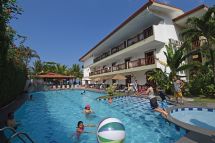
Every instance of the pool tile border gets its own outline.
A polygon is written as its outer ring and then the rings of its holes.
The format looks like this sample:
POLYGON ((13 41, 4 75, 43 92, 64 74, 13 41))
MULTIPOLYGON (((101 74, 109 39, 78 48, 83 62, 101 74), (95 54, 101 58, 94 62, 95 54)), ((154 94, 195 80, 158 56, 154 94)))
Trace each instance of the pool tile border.
MULTIPOLYGON (((184 136, 185 135, 190 132, 189 131, 189 130, 186 129, 181 127, 182 126, 179 126, 176 124, 172 122, 167 120, 169 124, 169 126, 173 127, 174 129, 175 127, 175 130, 184 136)), ((133 97, 140 98, 142 97, 132 96, 124 95, 126 96, 120 96, 112 97, 113 99, 122 98, 133 97)), ((100 98, 96 99, 99 101, 103 101, 107 100, 107 98, 103 99, 98 99, 100 98)), ((179 110, 177 109, 176 109, 177 111, 179 110)), ((172 110, 171 112, 173 112, 172 110)))
POLYGON ((193 111, 193 110, 201 112, 202 111, 215 112, 215 108, 210 108, 202 106, 197 106, 199 107, 193 106, 172 106, 174 107, 169 107, 167 110, 169 114, 169 116, 167 118, 168 121, 176 125, 177 127, 175 128, 178 128, 178 126, 183 129, 186 130, 186 133, 193 132, 199 133, 203 135, 211 136, 215 136, 215 131, 210 130, 201 128, 196 126, 194 126, 184 122, 178 120, 172 116, 171 115, 172 113, 177 112, 189 111, 193 111))

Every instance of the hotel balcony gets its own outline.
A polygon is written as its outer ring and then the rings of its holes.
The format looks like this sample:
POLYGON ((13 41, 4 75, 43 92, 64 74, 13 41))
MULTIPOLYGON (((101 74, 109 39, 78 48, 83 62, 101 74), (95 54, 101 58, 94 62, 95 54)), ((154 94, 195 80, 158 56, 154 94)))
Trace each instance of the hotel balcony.
POLYGON ((111 67, 106 67, 102 69, 94 71, 90 73, 90 77, 95 77, 100 76, 111 75, 121 73, 133 72, 137 71, 141 71, 143 70, 155 68, 155 58, 153 57, 149 57, 145 58, 140 58, 136 60, 130 61, 129 61, 125 63, 118 64, 111 67))
POLYGON ((94 57, 94 61, 93 61, 96 66, 98 62, 103 61, 108 57, 113 56, 117 56, 116 52, 117 53, 119 53, 125 49, 126 49, 137 43, 138 43, 152 36, 153 36, 153 26, 151 26, 149 27, 142 31, 144 32, 139 33, 131 38, 124 41, 117 46, 112 48, 108 51, 105 52, 101 54, 95 58, 94 57))
POLYGON ((197 50, 198 49, 206 43, 208 41, 205 39, 200 39, 202 40, 197 40, 193 42, 192 43, 192 49, 190 50, 197 50))

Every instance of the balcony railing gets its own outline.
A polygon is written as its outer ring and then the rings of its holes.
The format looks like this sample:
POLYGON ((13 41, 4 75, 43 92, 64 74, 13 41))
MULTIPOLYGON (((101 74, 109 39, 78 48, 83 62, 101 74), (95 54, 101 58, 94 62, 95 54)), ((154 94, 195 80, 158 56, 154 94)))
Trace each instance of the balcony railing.
POLYGON ((192 50, 193 50, 197 49, 204 45, 207 41, 206 39, 201 39, 203 40, 197 40, 193 42, 192 43, 192 50))
POLYGON ((109 67, 107 68, 105 68, 101 70, 101 73, 106 73, 111 72, 111 68, 109 67))
POLYGON ((129 39, 128 39, 117 46, 112 48, 111 50, 104 53, 103 53, 99 56, 94 59, 94 63, 95 63, 107 57, 120 51, 130 46, 143 40, 153 35, 153 28, 152 26, 148 28, 144 30, 144 31, 129 39))
POLYGON ((126 69, 126 67, 125 63, 121 63, 123 64, 119 64, 112 67, 112 71, 117 71, 126 69))
POLYGON ((90 73, 90 76, 97 75, 99 74, 111 72, 118 71, 126 69, 134 68, 143 66, 155 64, 155 58, 153 57, 149 57, 145 58, 141 58, 133 61, 129 61, 129 62, 116 65, 111 67, 107 67, 103 69, 98 70, 90 73))

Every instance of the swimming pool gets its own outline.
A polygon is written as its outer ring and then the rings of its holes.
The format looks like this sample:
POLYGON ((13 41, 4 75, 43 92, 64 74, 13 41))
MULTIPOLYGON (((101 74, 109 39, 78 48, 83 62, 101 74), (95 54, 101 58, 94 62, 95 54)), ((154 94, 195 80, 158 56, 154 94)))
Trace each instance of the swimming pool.
MULTIPOLYGON (((126 131, 126 139, 125 143, 173 143, 186 133, 184 130, 176 131, 174 126, 170 126, 160 115, 159 113, 152 112, 148 100, 140 98, 134 97, 118 98, 113 100, 113 102, 111 105, 106 102, 108 101, 97 101, 96 98, 104 94, 98 93, 87 91, 85 95, 80 95, 81 90, 64 90, 60 91, 54 91, 33 93, 33 101, 28 101, 15 113, 15 117, 21 124, 19 130, 23 131, 27 133, 38 143, 74 143, 76 142, 74 137, 70 137, 75 133, 77 123, 80 119, 86 124, 97 124, 105 118, 110 117, 114 117, 120 119, 124 123, 126 131), (82 113, 83 109, 86 104, 90 104, 92 109, 94 110, 96 114, 88 116, 86 116, 82 113)), ((79 143, 96 143, 96 135, 92 134, 83 134, 80 139, 79 143)), ((96 131, 96 128, 86 128, 85 131, 96 131)))
POLYGON ((191 108, 181 108, 172 110, 171 115, 174 119, 175 118, 180 121, 196 126, 207 129, 215 131, 215 111, 214 109, 200 108, 202 107, 195 108, 189 107, 191 108))

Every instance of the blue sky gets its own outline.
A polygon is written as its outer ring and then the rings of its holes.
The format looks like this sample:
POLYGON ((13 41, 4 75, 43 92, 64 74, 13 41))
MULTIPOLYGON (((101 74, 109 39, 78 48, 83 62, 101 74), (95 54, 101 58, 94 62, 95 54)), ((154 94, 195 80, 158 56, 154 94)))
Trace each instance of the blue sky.
MULTIPOLYGON (((19 4, 24 10, 23 14, 19 16, 18 20, 13 20, 11 24, 17 31, 19 34, 24 35, 28 37, 26 44, 37 51, 40 56, 42 61, 52 61, 70 66, 75 63, 81 63, 77 60, 83 55, 126 19, 139 8, 149 0, 17 0, 19 4)), ((159 2, 163 2, 177 7, 187 11, 203 3, 209 6, 215 5, 215 0, 159 0, 159 2)))

